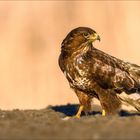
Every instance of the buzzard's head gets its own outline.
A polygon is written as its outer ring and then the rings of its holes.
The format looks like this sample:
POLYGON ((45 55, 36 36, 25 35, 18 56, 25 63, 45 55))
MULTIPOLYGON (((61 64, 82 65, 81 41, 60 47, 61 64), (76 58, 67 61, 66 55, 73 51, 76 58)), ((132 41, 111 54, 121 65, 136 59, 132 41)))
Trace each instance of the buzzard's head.
POLYGON ((76 48, 77 49, 84 43, 93 44, 91 43, 97 40, 101 41, 100 40, 100 36, 92 29, 87 27, 79 27, 77 28, 72 30, 66 37, 63 41, 62 44, 62 49, 68 50, 72 49, 71 50, 76 48))

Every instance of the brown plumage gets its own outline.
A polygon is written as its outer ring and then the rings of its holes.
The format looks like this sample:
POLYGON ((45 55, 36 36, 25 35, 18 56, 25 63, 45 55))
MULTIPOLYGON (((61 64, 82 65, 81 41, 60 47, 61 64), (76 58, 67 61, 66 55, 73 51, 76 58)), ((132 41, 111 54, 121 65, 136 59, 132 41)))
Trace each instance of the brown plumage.
POLYGON ((128 63, 107 54, 93 47, 92 43, 96 40, 100 40, 100 38, 95 31, 90 28, 84 27, 80 27, 71 31, 66 37, 63 41, 61 47, 61 53, 59 59, 59 65, 66 77, 69 82, 71 88, 73 88, 77 95, 80 103, 83 107, 80 111, 84 110, 85 112, 90 110, 92 97, 95 97, 99 99, 102 107, 106 114, 114 114, 119 110, 121 103, 120 98, 116 95, 125 92, 129 94, 140 91, 140 67, 134 64, 128 63))

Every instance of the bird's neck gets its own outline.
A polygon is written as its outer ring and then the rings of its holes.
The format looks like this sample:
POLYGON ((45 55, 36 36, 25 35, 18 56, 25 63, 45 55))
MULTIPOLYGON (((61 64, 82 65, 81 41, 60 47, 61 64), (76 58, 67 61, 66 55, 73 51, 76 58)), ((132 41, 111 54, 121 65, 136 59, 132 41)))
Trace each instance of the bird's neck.
POLYGON ((81 43, 77 42, 73 42, 73 43, 66 45, 68 46, 64 46, 61 48, 61 52, 64 53, 65 53, 66 57, 67 55, 70 56, 77 53, 83 54, 92 49, 93 45, 92 47, 92 43, 90 43, 87 41, 88 42, 81 43))

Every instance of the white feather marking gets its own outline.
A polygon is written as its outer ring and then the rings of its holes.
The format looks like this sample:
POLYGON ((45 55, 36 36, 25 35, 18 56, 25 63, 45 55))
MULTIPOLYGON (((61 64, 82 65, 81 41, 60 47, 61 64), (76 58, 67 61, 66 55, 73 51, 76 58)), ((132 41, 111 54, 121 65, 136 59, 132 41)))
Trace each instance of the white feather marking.
POLYGON ((140 95, 138 93, 134 93, 130 95, 129 96, 129 97, 135 100, 136 100, 140 99, 140 95))
POLYGON ((64 71, 64 74, 66 78, 66 71, 64 71))

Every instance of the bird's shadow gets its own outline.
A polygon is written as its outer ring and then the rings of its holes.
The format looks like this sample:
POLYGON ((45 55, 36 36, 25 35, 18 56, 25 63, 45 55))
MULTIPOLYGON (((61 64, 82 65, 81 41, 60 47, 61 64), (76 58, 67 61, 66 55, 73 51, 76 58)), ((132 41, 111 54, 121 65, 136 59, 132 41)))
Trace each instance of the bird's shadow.
POLYGON ((125 117, 134 116, 140 116, 140 113, 138 112, 129 112, 125 110, 121 110, 119 113, 119 116, 125 117))
MULTIPOLYGON (((73 116, 77 113, 79 106, 78 104, 66 104, 68 105, 56 106, 52 107, 53 110, 57 112, 60 112, 66 115, 67 116, 73 116)), ((83 113, 82 115, 84 115, 83 113)))
MULTIPOLYGON (((78 104, 66 104, 68 105, 54 106, 51 107, 54 111, 62 113, 66 115, 67 116, 73 116, 77 113, 79 106, 78 104)), ((138 112, 129 112, 125 110, 121 110, 118 115, 122 117, 136 116, 140 116, 140 113, 138 112)), ((101 115, 101 110, 99 108, 101 107, 96 106, 96 111, 93 111, 87 115, 101 115)), ((82 112, 82 116, 85 116, 84 112, 83 114, 82 112)))

